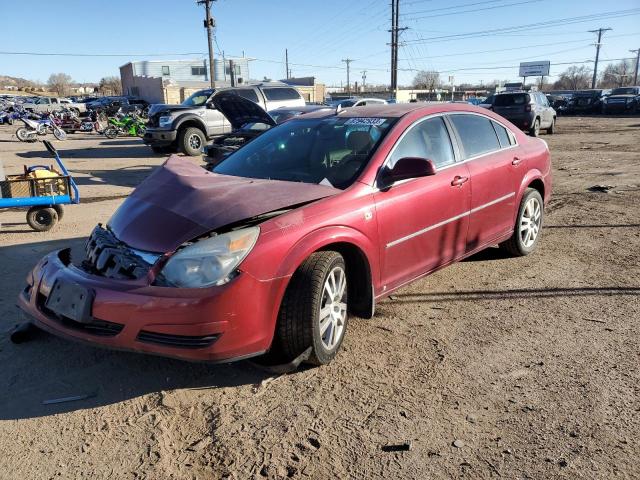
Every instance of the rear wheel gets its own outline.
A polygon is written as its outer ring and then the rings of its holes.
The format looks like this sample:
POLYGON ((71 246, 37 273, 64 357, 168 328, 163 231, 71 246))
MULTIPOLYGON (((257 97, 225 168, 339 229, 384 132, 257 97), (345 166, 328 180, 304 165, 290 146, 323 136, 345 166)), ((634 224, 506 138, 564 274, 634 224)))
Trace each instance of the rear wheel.
POLYGON ((58 214, 54 208, 46 207, 32 207, 28 210, 26 218, 29 225, 33 230, 41 232, 50 230, 58 222, 58 214))
POLYGON ((533 137, 538 137, 540 132, 540 121, 537 117, 529 131, 529 134, 533 137))
POLYGON ((24 127, 19 127, 16 132, 16 135, 19 140, 23 142, 30 142, 35 141, 35 133, 32 131, 24 127))
POLYGON ((114 139, 117 138, 118 134, 118 129, 114 127, 109 127, 104 130, 104 132, 105 136, 110 139, 114 139))
POLYGON ((180 149, 184 154, 191 156, 196 156, 201 155, 201 151, 204 146, 206 141, 204 133, 199 128, 192 127, 184 129, 179 137, 180 149))
POLYGON ((511 238, 499 246, 514 256, 524 256, 529 254, 534 251, 538 242, 543 218, 543 211, 544 207, 541 194, 536 190, 528 187, 521 201, 513 234, 511 238))
POLYGON ((311 347, 311 353, 307 362, 317 365, 328 364, 336 355, 342 343, 348 322, 347 277, 344 259, 340 254, 334 251, 321 251, 313 254, 300 266, 293 276, 281 304, 276 335, 276 343, 286 361, 291 361, 311 347))

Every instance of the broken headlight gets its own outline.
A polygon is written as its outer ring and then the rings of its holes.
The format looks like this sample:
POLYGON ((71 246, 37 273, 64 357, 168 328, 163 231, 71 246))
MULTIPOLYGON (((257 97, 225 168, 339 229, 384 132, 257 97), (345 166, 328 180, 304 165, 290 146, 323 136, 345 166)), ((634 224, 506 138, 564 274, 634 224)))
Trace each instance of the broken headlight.
POLYGON ((223 284, 229 281, 236 269, 252 249, 256 242, 260 231, 258 227, 252 227, 226 233, 198 241, 178 251, 168 260, 161 273, 165 281, 172 286, 187 288, 200 288, 223 284))

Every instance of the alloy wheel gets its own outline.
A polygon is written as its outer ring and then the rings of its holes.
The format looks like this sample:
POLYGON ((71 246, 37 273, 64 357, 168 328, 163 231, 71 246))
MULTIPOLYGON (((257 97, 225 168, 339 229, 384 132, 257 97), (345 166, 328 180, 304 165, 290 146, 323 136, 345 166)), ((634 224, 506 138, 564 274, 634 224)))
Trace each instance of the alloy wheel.
POLYGON ((346 322, 347 312, 347 305, 344 300, 347 292, 347 283, 345 271, 342 267, 336 266, 331 270, 324 283, 323 292, 319 316, 320 335, 323 346, 328 350, 332 350, 341 340, 346 322))
POLYGON ((540 203, 537 198, 530 198, 525 205, 525 208, 523 209, 520 221, 520 238, 522 243, 525 248, 531 247, 536 241, 540 228, 542 216, 542 209, 540 203))
POLYGON ((196 150, 199 150, 202 146, 202 141, 199 135, 195 134, 193 134, 189 137, 188 142, 190 147, 196 150))

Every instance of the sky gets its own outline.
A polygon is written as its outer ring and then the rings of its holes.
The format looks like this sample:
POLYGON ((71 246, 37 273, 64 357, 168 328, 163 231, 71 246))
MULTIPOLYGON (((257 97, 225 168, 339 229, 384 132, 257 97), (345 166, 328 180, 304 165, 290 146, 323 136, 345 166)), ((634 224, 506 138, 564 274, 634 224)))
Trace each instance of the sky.
MULTIPOLYGON (((603 34, 600 72, 609 59, 631 58, 630 49, 640 48, 640 0, 593 1, 588 0, 400 0, 400 27, 408 27, 401 33, 399 85, 410 85, 418 70, 437 70, 446 83, 451 75, 455 84, 517 79, 519 61, 550 60, 552 80, 573 62, 583 62, 594 59, 596 35, 588 31, 601 27, 613 29, 603 34)), ((96 82, 104 76, 119 75, 119 67, 131 60, 156 59, 204 58, 208 49, 203 25, 204 9, 193 0, 28 0, 16 1, 0 0, 0 18, 4 19, 0 53, 0 75, 16 76, 45 82, 51 73, 63 72, 71 75, 76 82, 96 82), (14 52, 73 54, 83 56, 18 55, 14 52)), ((346 64, 341 60, 351 58, 351 81, 362 81, 362 71, 366 70, 366 84, 389 84, 391 0, 269 0, 217 0, 212 9, 216 22, 216 55, 255 57, 250 66, 251 77, 279 79, 285 76, 285 48, 288 52, 292 76, 315 76, 320 82, 338 86, 346 82, 346 64)), ((593 63, 579 63, 592 68, 593 63)))

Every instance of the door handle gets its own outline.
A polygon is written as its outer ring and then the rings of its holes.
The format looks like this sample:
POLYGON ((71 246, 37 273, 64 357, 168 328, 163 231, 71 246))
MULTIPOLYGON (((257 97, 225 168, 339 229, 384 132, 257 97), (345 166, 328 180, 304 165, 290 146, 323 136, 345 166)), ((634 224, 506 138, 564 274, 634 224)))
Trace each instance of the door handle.
POLYGON ((512 165, 516 166, 520 164, 522 161, 523 160, 518 157, 514 157, 512 161, 512 165))
POLYGON ((470 177, 456 176, 455 176, 451 182, 451 185, 454 186, 461 186, 470 179, 468 178, 470 177))

